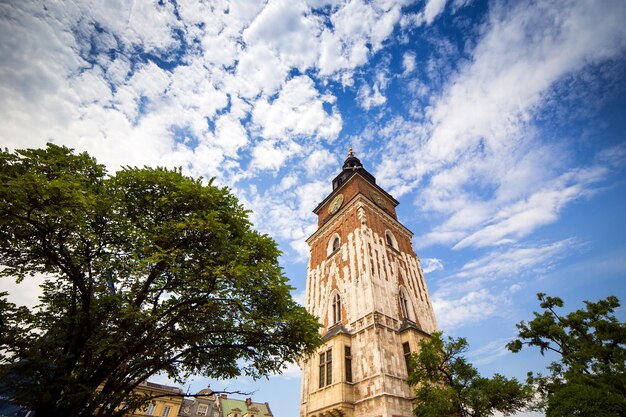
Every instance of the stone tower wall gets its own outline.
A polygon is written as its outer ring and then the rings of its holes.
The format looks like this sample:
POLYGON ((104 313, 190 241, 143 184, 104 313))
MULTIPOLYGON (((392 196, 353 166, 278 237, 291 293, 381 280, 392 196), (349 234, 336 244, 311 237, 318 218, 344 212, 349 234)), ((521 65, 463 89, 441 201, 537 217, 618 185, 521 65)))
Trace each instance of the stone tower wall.
POLYGON ((301 417, 355 416, 364 417, 408 417, 412 415, 413 394, 406 382, 407 373, 402 343, 408 343, 412 352, 416 350, 420 339, 436 330, 436 322, 419 260, 414 253, 411 241, 412 233, 396 220, 394 199, 356 174, 330 195, 316 211, 319 217, 319 229, 307 240, 311 253, 307 274, 306 304, 308 311, 320 318, 322 334, 326 341, 318 353, 303 361, 301 417), (319 353, 332 351, 332 383, 320 387, 319 353), (332 298, 336 292, 341 296, 341 324, 332 323, 332 298), (344 350, 348 346, 352 353, 352 382, 346 381, 344 350), (337 212, 330 214, 327 207, 338 193, 343 193, 344 203, 337 212), (408 302, 409 327, 401 311, 400 300, 401 287, 408 302), (384 202, 373 200, 372 191, 376 191, 384 198, 384 202), (339 248, 333 251, 332 242, 338 236, 340 240, 339 248), (392 245, 387 240, 386 233, 392 234, 392 245))

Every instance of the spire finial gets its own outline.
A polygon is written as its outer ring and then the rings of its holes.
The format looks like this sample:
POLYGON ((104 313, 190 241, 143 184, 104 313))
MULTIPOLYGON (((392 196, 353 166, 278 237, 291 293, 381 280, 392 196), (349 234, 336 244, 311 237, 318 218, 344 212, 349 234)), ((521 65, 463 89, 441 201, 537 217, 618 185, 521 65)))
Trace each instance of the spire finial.
POLYGON ((350 145, 348 153, 348 157, 354 157, 353 149, 350 145))

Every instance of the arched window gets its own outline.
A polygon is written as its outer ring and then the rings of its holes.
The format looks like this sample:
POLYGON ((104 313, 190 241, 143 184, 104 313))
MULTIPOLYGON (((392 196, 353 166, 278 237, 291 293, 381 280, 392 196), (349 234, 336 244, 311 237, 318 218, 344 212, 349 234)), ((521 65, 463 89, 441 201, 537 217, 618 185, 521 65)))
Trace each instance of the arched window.
POLYGON ((401 289, 400 291, 399 298, 401 313, 402 318, 405 319, 409 319, 409 315, 408 313, 409 311, 408 302, 403 290, 401 289))
POLYGON ((335 293, 335 294, 332 301, 332 323, 335 324, 341 322, 341 301, 340 297, 338 293, 335 293))
POLYGON ((339 249, 341 245, 341 239, 338 233, 334 233, 328 242, 327 251, 327 256, 329 256, 339 249))
POLYGON ((385 232, 385 236, 386 244, 390 247, 397 250, 398 249, 397 240, 396 240, 394 235, 388 230, 386 231, 385 232))

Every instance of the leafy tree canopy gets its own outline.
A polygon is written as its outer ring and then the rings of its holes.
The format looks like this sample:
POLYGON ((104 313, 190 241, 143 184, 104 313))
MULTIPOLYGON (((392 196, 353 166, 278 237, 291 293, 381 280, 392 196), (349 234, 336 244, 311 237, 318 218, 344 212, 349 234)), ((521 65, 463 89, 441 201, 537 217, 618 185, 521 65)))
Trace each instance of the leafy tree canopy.
POLYGON ((539 348, 542 355, 549 351, 558 355, 559 360, 553 362, 548 366, 549 374, 545 376, 529 374, 529 382, 537 387, 548 417, 583 416, 626 416, 626 326, 615 317, 614 312, 620 305, 618 299, 613 296, 594 302, 585 301, 586 307, 564 315, 558 313, 557 309, 563 307, 562 299, 539 293, 538 298, 543 312, 534 312, 534 319, 528 323, 522 322, 517 325, 519 333, 517 339, 507 345, 512 352, 518 352, 525 346, 535 346, 539 348))
POLYGON ((134 386, 161 371, 180 382, 193 373, 215 378, 232 378, 242 374, 258 377, 279 371, 289 362, 319 345, 318 321, 292 300, 288 283, 276 259, 280 253, 272 238, 252 230, 245 211, 228 189, 183 176, 179 170, 125 168, 109 177, 104 167, 86 153, 76 154, 70 149, 49 144, 47 148, 0 152, 0 276, 24 280, 35 274, 45 274, 39 306, 31 310, 11 304, 3 293, 0 302, 0 385, 15 402, 36 411, 38 416, 86 416, 122 414, 121 405, 132 408, 145 404, 147 399, 132 393, 134 386))
POLYGON ((514 379, 508 379, 497 373, 491 378, 482 377, 473 365, 462 356, 468 349, 468 342, 463 338, 443 340, 441 333, 437 332, 420 342, 418 353, 411 357, 411 371, 407 382, 416 387, 416 407, 413 413, 419 417, 473 417, 492 416, 497 410, 506 416, 525 408, 532 396, 532 389, 514 379))

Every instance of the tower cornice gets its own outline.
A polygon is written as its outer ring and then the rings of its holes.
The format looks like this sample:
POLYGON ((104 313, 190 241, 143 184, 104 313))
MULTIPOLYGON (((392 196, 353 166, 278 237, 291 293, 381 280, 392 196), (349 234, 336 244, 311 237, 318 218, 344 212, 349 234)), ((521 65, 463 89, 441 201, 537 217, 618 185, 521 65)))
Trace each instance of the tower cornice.
POLYGON ((393 204, 395 208, 399 203, 396 199, 383 189, 381 187, 367 179, 364 175, 361 174, 360 170, 356 169, 354 173, 337 188, 333 190, 330 194, 319 203, 313 211, 313 213, 318 214, 321 208, 331 199, 336 195, 340 193, 352 182, 358 177, 367 182, 371 186, 375 188, 378 191, 384 194, 393 204))
POLYGON ((399 230, 411 239, 414 235, 412 231, 404 226, 396 219, 384 210, 371 202, 372 201, 360 192, 336 213, 334 214, 332 219, 328 221, 318 228, 310 237, 306 239, 306 243, 310 245, 312 241, 333 227, 342 220, 344 213, 352 209, 355 205, 364 204, 390 222, 399 230))

